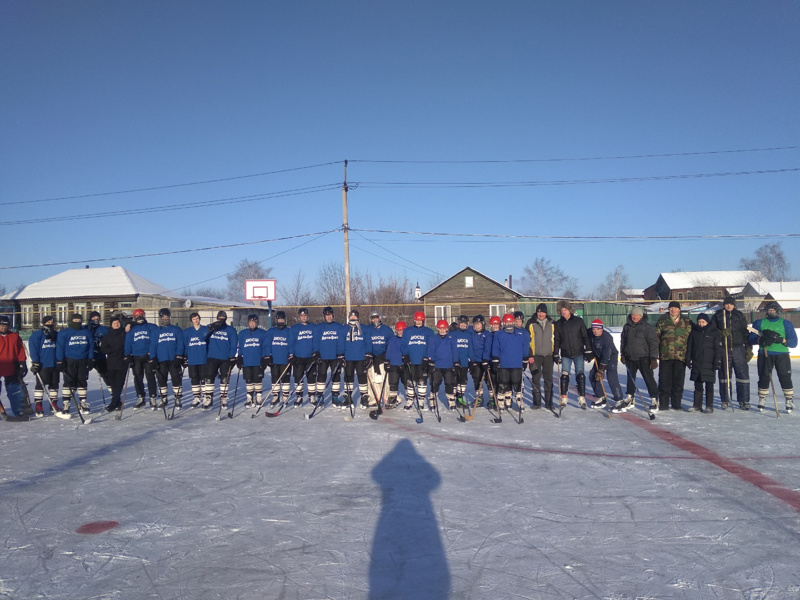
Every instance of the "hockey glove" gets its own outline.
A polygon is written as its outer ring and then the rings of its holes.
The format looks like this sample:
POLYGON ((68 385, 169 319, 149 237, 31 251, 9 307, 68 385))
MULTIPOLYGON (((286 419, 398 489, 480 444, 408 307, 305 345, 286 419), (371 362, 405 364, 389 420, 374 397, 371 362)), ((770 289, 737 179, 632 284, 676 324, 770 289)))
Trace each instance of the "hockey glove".
POLYGON ((651 370, 655 370, 658 366, 658 360, 656 359, 651 359, 650 362, 650 368, 651 370))
POLYGON ((344 368, 346 365, 346 360, 344 356, 345 355, 337 355, 337 360, 338 360, 341 367, 344 368))
POLYGON ((591 351, 588 351, 584 352, 584 361, 590 363, 594 361, 595 356, 593 352, 591 351))
POLYGON ((774 344, 783 344, 783 339, 778 332, 770 330, 765 330, 767 331, 762 331, 760 339, 760 346, 768 346, 774 344))
POLYGON ((41 369, 41 364, 39 363, 33 362, 31 366, 31 371, 34 375, 39 373, 41 369))
POLYGON ((560 355, 554 354, 553 357, 554 362, 556 365, 560 365, 561 361, 561 359, 560 355))
POLYGON ((753 352, 753 347, 748 344, 746 347, 746 362, 748 362, 752 359, 754 355, 753 352))
POLYGON ((499 368, 499 364, 500 362, 499 358, 492 358, 491 362, 492 368, 496 370, 497 369, 499 368))
POLYGON ((123 358, 123 362, 127 364, 128 367, 133 367, 134 363, 132 356, 124 356, 123 358))
POLYGON ((242 369, 244 365, 243 364, 243 356, 238 356, 236 359, 236 366, 240 369, 242 369))
POLYGON ((229 357, 228 361, 229 363, 229 369, 232 369, 234 365, 239 365, 238 360, 236 356, 232 356, 234 357, 229 357))
POLYGON ((27 375, 28 371, 27 365, 25 361, 20 361, 17 365, 17 377, 21 380, 27 375))
POLYGON ((218 320, 216 320, 209 324, 208 327, 209 332, 212 334, 214 333, 223 327, 223 322, 218 320))
POLYGON ((92 359, 87 359, 86 366, 89 371, 93 369, 95 365, 95 361, 92 359))
POLYGON ((61 373, 66 372, 66 364, 63 362, 57 362, 56 367, 61 373))
POLYGON ((601 365, 601 367, 596 371, 595 376, 595 381, 599 381, 597 382, 603 381, 604 377, 605 369, 603 365, 601 365))
POLYGON ((489 361, 487 360, 482 360, 481 363, 483 369, 487 369, 489 366, 489 361))
POLYGON ((265 369, 272 365, 272 357, 270 356, 265 356, 261 358, 261 365, 262 369, 265 369))
POLYGON ((623 356, 620 357, 620 362, 624 365, 626 365, 626 358, 623 356))
POLYGON ((364 362, 365 368, 365 369, 369 369, 373 364, 373 362, 374 358, 372 354, 365 354, 364 362))
POLYGON ((402 358, 402 363, 405 365, 410 365, 411 363, 410 357, 407 355, 403 355, 402 358))

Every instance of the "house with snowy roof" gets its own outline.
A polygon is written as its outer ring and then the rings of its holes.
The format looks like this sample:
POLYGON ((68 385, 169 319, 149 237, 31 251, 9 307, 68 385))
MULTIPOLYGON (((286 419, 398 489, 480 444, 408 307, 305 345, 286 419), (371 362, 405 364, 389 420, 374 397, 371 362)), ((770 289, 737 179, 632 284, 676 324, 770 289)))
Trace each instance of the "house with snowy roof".
POLYGON ((740 293, 745 285, 751 281, 761 281, 765 277, 758 271, 702 271, 661 273, 655 283, 644 290, 644 299, 651 301, 662 300, 666 301, 721 300, 728 294, 740 293))
POLYGON ((740 295, 741 299, 746 310, 763 310, 767 302, 775 300, 784 311, 800 311, 800 281, 781 281, 777 282, 765 281, 747 282, 740 295))

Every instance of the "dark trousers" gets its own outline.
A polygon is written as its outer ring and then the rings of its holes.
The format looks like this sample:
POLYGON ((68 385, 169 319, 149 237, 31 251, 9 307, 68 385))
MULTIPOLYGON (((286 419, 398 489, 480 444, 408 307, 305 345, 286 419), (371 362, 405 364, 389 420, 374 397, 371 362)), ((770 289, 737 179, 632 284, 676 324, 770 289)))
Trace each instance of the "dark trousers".
POLYGON ((159 387, 167 387, 168 377, 172 380, 173 391, 182 389, 182 367, 174 364, 174 361, 171 360, 159 362, 155 370, 155 374, 158 381, 159 387))
POLYGON ((719 373, 720 395, 722 402, 731 402, 730 394, 731 388, 730 381, 732 371, 735 375, 736 391, 737 399, 740 404, 749 403, 750 387, 749 371, 746 358, 747 350, 746 346, 742 345, 730 348, 728 345, 727 353, 723 353, 723 356, 719 373))
POLYGON ((638 359, 626 359, 626 365, 628 372, 626 391, 627 395, 634 396, 637 390, 635 380, 638 371, 640 371, 646 384, 651 401, 659 397, 658 387, 654 375, 654 371, 650 367, 650 358, 647 357, 638 359))
POLYGON ((438 396, 438 391, 443 380, 445 385, 445 393, 448 397, 453 395, 454 391, 456 376, 455 372, 450 368, 445 369, 435 369, 431 378, 431 394, 434 398, 438 396))
POLYGON ((791 375, 791 362, 789 353, 785 353, 777 355, 766 355, 759 350, 757 364, 759 377, 758 382, 758 386, 759 390, 768 390, 770 387, 770 375, 774 367, 777 374, 782 390, 793 390, 791 375))
POLYGON ((408 386, 408 368, 404 365, 391 365, 387 367, 388 379, 388 383, 390 392, 397 392, 399 387, 399 382, 403 383, 404 388, 408 386))
POLYGON ((86 389, 88 376, 88 359, 75 359, 65 358, 64 385, 70 388, 79 388, 86 389))
POLYGON ((108 406, 112 411, 121 406, 121 397, 128 368, 122 369, 107 369, 105 377, 111 393, 111 399, 108 406))
POLYGON ((133 356, 133 371, 134 385, 137 397, 145 398, 144 380, 146 379, 148 391, 151 398, 156 398, 156 383, 153 366, 149 361, 147 356, 133 356))
POLYGON ((685 371, 686 367, 684 361, 678 360, 660 360, 658 381, 659 389, 659 403, 661 411, 670 409, 681 410, 681 401, 684 389, 685 371))
POLYGON ((554 364, 553 355, 541 356, 543 355, 534 355, 534 364, 531 370, 533 387, 533 399, 534 405, 540 405, 539 398, 541 397, 540 386, 540 381, 543 381, 544 389, 544 396, 545 404, 551 403, 554 389, 553 378, 553 368, 554 364))
POLYGON ((498 368, 498 391, 502 393, 511 392, 517 392, 521 390, 522 372, 522 368, 498 368))
MULTIPOLYGON (((623 397, 617 371, 616 364, 610 364, 605 372, 605 377, 608 382, 615 402, 621 401, 623 397)), ((590 371, 589 377, 596 398, 602 398, 606 397, 605 390, 601 381, 596 380, 597 369, 594 365, 590 371)))

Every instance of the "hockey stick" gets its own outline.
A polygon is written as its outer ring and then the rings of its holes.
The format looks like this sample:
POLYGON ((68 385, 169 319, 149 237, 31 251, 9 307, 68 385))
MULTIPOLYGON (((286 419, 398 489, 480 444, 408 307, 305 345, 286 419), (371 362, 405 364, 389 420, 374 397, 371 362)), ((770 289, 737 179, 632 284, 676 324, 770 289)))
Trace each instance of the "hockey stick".
MULTIPOLYGON (((725 361, 725 370, 728 392, 728 404, 730 405, 732 412, 734 412, 732 395, 733 393, 729 358, 728 341, 732 334, 729 330, 729 335, 724 337, 725 361)), ((724 330, 728 330, 727 323, 727 317, 726 312, 723 307, 723 320, 724 330)))
POLYGON ((636 386, 635 378, 631 372, 627 364, 626 365, 626 369, 633 382, 638 396, 639 396, 640 402, 642 402, 650 420, 656 420, 656 415, 651 412, 649 404, 644 401, 637 385, 636 386))
MULTIPOLYGON (((296 383, 295 390, 295 396, 297 387, 299 384, 301 395, 302 393, 302 387, 303 381, 305 381, 308 373, 310 370, 316 363, 314 362, 305 370, 303 374, 299 383, 300 384, 296 383)), ((272 413, 266 412, 266 417, 271 418, 279 416, 284 407, 286 406, 287 402, 282 402, 279 406, 278 410, 272 413)), ((284 375, 286 373, 291 362, 284 371, 284 375)), ((283 373, 279 379, 279 381, 283 377, 283 373)))
MULTIPOLYGON (((613 414, 608 404, 607 392, 604 385, 602 376, 600 380, 601 387, 603 391, 603 395, 606 400, 607 411, 609 418, 613 418, 613 414)), ((596 356, 594 362, 596 371, 600 373, 598 362, 596 356)))
MULTIPOLYGON (((523 407, 524 403, 524 378, 521 374, 520 385, 519 397, 518 406, 518 424, 522 424, 524 421, 522 414, 523 407)), ((523 369, 523 373, 526 371, 523 369)))
MULTIPOLYGON (((772 373, 772 365, 769 365, 770 367, 769 375, 770 379, 770 383, 773 397, 775 405, 776 417, 777 419, 780 416, 779 411, 774 383, 772 373)), ((766 357, 766 352, 765 355, 766 357)))
POLYGON ((349 416, 345 415, 344 419, 346 422, 350 422, 354 421, 355 413, 355 406, 353 398, 353 391, 354 391, 352 387, 348 388, 348 385, 346 373, 345 374, 345 393, 348 400, 349 406, 349 416))
MULTIPOLYGON (((414 405, 418 413, 418 418, 414 421, 418 424, 424 423, 424 420, 421 409, 420 409, 418 396, 413 379, 413 375, 410 364, 406 364, 414 395, 414 405)), ((408 394, 408 390, 406 387, 406 394, 408 394)))
POLYGON ((22 378, 18 378, 20 385, 22 393, 23 399, 25 402, 25 406, 23 406, 23 413, 28 417, 32 416, 33 412, 33 408, 30 401, 29 391, 27 387, 22 378))
POLYGON ((501 411, 499 407, 499 399, 496 390, 493 385, 491 376, 488 378, 490 385, 495 404, 495 408, 497 411, 498 417, 491 420, 492 423, 502 423, 502 418, 501 411))
MULTIPOLYGON (((280 384, 284 376, 289 369, 292 363, 288 363, 285 368, 276 381, 271 383, 270 395, 275 396, 274 390, 275 386, 280 384)), ((258 414, 263 406, 266 404, 266 400, 259 405, 255 413, 250 418, 255 418, 258 414)), ((280 396, 280 390, 277 391, 278 397, 280 396)))
POLYGON ((69 387, 71 401, 74 402, 76 409, 81 420, 82 425, 88 424, 92 422, 92 418, 85 419, 82 414, 80 408, 80 403, 77 397, 77 388, 69 387))
MULTIPOLYGON (((433 407, 433 411, 437 419, 437 422, 441 423, 441 419, 439 411, 438 393, 438 389, 434 391, 433 388, 432 373, 429 377, 429 384, 430 388, 429 395, 429 402, 432 398, 434 404, 433 407)), ((444 381, 444 375, 443 377, 443 383, 444 381)))
POLYGON ((228 418, 231 419, 233 418, 238 390, 239 381, 241 373, 241 369, 238 369, 237 373, 237 377, 234 392, 234 394, 231 405, 231 409, 228 413, 228 418))
POLYGON ((458 417, 459 422, 463 422, 472 421, 474 414, 476 410, 479 397, 478 390, 482 389, 483 382, 485 375, 485 370, 481 376, 478 387, 475 394, 475 400, 470 415, 468 416, 465 414, 458 417))
MULTIPOLYGON (((319 408, 325 404, 324 396, 325 390, 323 389, 322 397, 318 399, 317 403, 311 413, 305 415, 305 419, 309 420, 313 418, 319 408)), ((330 376, 326 382, 325 389, 327 389, 328 385, 333 383, 338 376, 340 372, 342 364, 338 363, 335 369, 333 369, 330 376)))
MULTIPOLYGON (((176 402, 177 398, 175 394, 175 387, 173 382, 173 408, 169 418, 171 421, 174 417, 176 406, 176 402)), ((184 365, 181 372, 180 384, 181 396, 182 398, 183 384, 183 380, 186 367, 184 365)))
POLYGON ((99 385, 100 385, 102 401, 105 409, 107 406, 106 402, 105 397, 104 389, 102 376, 98 373, 99 385))
POLYGON ((56 417, 64 419, 71 419, 71 416, 67 414, 62 414, 53 403, 51 399, 49 390, 42 379, 39 373, 35 373, 35 374, 45 394, 46 394, 53 413, 56 417))
POLYGON ((383 412, 382 403, 385 390, 386 384, 388 380, 388 372, 384 372, 384 375, 380 393, 378 397, 377 402, 378 407, 377 410, 371 411, 369 413, 370 418, 376 421, 383 412))

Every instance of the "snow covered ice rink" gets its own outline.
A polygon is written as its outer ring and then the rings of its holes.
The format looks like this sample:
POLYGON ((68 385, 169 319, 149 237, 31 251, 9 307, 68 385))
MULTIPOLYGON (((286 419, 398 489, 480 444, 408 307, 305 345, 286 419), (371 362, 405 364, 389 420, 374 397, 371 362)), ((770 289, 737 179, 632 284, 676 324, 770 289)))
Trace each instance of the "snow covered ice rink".
MULTIPOLYGON (((526 411, 521 425, 507 415, 499 425, 481 408, 472 422, 459 423, 456 414, 443 411, 441 424, 430 411, 418 425, 415 411, 390 410, 374 422, 360 409, 351 423, 342 411, 328 407, 307 421, 308 403, 270 420, 245 409, 241 382, 234 420, 216 421, 217 411, 182 410, 168 423, 161 412, 131 410, 131 385, 122 422, 101 413, 102 403, 94 372, 89 392, 95 421, 85 426, 49 416, 26 423, 0 423, 2 539, 0 554, 0 599, 369 599, 632 598, 784 599, 800 597, 800 414, 787 415, 779 393, 780 418, 776 418, 771 394, 764 413, 716 410, 713 415, 663 412, 651 423, 641 408, 609 419, 608 411, 579 410, 573 390, 561 420, 546 410, 526 411), (84 525, 109 521, 119 524, 99 533, 76 533, 84 525)), ((755 359, 750 363, 753 406, 756 398, 755 359)), ((684 405, 689 407, 693 388, 687 377, 684 405)), ((800 382, 800 360, 793 360, 793 381, 800 382)))

